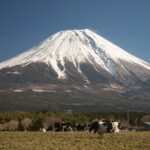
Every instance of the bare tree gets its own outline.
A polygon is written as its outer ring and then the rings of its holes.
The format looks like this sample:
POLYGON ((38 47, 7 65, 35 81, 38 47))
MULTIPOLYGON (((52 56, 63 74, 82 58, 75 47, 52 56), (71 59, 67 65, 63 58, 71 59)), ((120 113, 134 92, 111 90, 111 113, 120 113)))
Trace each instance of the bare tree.
POLYGON ((3 131, 4 129, 4 124, 0 124, 0 131, 3 131))
POLYGON ((24 118, 21 122, 22 127, 23 127, 26 133, 27 129, 29 129, 30 125, 31 127, 32 121, 30 118, 24 118))
POLYGON ((146 115, 144 116, 139 120, 142 122, 150 122, 150 115, 146 115))
POLYGON ((54 128, 54 124, 57 122, 60 122, 62 120, 60 118, 53 116, 49 117, 46 117, 43 123, 43 128, 47 129, 46 130, 50 127, 54 128))
POLYGON ((124 129, 124 130, 130 127, 130 124, 129 126, 128 121, 124 120, 121 121, 120 129, 124 129))
POLYGON ((7 129, 10 131, 14 131, 18 130, 18 128, 19 122, 15 120, 12 120, 7 123, 4 124, 7 124, 7 129))
POLYGON ((1 125, 3 125, 3 131, 8 131, 9 130, 8 126, 8 122, 5 123, 1 125))

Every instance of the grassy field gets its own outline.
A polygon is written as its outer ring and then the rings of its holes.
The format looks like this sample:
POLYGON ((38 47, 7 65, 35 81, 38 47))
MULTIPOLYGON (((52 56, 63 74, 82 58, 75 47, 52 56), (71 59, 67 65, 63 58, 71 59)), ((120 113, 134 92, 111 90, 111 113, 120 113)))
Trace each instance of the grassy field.
POLYGON ((97 134, 90 133, 86 132, 72 132, 62 133, 48 132, 44 133, 40 132, 0 132, 0 150, 150 150, 150 132, 123 132, 118 135, 114 136, 113 138, 111 134, 105 134, 103 138, 99 138, 97 134))

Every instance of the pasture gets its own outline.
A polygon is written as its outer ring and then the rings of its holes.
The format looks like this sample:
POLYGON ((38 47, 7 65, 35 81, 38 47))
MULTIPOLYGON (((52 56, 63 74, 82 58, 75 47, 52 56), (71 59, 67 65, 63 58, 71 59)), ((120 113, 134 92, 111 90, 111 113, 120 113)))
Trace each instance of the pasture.
POLYGON ((115 135, 113 138, 111 134, 105 134, 103 138, 99 138, 97 134, 95 134, 87 132, 45 132, 47 133, 39 132, 0 132, 0 150, 150 150, 150 132, 121 132, 119 135, 115 135))

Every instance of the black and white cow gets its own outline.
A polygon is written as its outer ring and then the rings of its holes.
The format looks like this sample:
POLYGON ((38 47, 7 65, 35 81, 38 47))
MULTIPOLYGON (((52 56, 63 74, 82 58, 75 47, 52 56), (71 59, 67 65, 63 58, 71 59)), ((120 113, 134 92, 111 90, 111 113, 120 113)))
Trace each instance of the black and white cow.
POLYGON ((94 121, 91 125, 90 130, 89 128, 90 133, 92 131, 94 131, 94 133, 98 133, 99 135, 103 135, 105 133, 115 133, 113 134, 119 133, 119 129, 118 126, 119 122, 112 122, 108 120, 109 121, 104 120, 106 121, 94 121))
POLYGON ((57 122, 54 124, 54 128, 56 132, 65 131, 65 132, 70 131, 72 130, 71 123, 67 122, 57 122))
POLYGON ((75 131, 86 131, 87 125, 85 124, 76 123, 75 126, 75 131))

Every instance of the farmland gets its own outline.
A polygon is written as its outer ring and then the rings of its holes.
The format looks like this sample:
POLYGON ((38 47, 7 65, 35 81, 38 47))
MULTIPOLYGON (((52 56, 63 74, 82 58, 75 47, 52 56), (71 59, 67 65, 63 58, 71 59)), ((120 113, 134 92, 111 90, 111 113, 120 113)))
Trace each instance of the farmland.
POLYGON ((103 138, 98 137, 98 135, 92 133, 86 132, 45 132, 47 133, 39 132, 0 132, 0 150, 107 150, 111 149, 112 150, 149 150, 150 148, 150 132, 122 132, 118 135, 113 136, 110 134, 105 134, 103 138))

